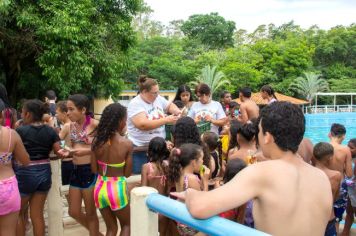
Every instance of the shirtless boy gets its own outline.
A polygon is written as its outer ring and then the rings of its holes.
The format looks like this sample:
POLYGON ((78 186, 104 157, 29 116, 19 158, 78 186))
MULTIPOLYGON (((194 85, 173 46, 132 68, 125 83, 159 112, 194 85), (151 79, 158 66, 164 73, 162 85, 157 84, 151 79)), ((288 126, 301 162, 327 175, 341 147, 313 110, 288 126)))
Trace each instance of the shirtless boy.
POLYGON ((305 120, 301 109, 295 105, 285 102, 274 102, 263 109, 261 113, 258 140, 263 153, 271 161, 260 162, 245 168, 229 182, 220 188, 207 192, 196 191, 189 188, 186 192, 174 193, 173 195, 185 200, 188 209, 193 216, 199 218, 207 218, 237 207, 253 198, 254 209, 253 214, 256 229, 263 231, 272 235, 323 235, 332 212, 332 192, 328 178, 322 171, 304 162, 296 153, 305 131, 305 120))
MULTIPOLYGON (((346 131, 345 127, 343 125, 335 123, 336 124, 332 124, 331 129, 329 134, 330 142, 334 149, 334 155, 328 166, 329 169, 335 170, 340 172, 343 178, 346 177, 350 178, 353 176, 352 169, 352 161, 350 149, 348 147, 341 144, 345 137, 346 131)), ((343 180, 340 187, 339 195, 337 199, 334 204, 334 211, 336 219, 336 228, 338 233, 338 227, 341 220, 347 204, 347 187, 346 182, 347 181, 343 180)))
POLYGON ((244 88, 239 90, 239 97, 242 103, 241 103, 238 117, 237 118, 238 121, 244 124, 251 120, 255 118, 258 118, 259 114, 259 108, 256 103, 252 100, 251 99, 251 89, 249 88, 244 88))
MULTIPOLYGON (((331 185, 333 196, 333 200, 335 201, 337 199, 340 186, 340 183, 343 177, 342 176, 340 172, 333 170, 332 170, 327 167, 329 163, 332 159, 334 154, 334 149, 332 145, 328 143, 324 142, 319 142, 321 143, 316 144, 314 148, 313 153, 315 163, 315 167, 320 169, 326 174, 329 179, 331 185)), ((330 219, 325 232, 325 236, 335 236, 337 235, 335 223, 336 225, 336 222, 334 212, 332 212, 330 218, 330 219)))

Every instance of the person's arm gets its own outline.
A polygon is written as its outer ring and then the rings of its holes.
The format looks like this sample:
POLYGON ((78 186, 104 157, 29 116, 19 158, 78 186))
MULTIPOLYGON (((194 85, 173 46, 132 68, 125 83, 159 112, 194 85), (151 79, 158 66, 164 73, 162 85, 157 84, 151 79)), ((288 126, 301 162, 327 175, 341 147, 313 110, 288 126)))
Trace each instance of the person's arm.
POLYGON ((333 197, 333 201, 336 201, 339 195, 340 184, 342 179, 342 176, 340 172, 337 172, 335 176, 330 180, 331 182, 332 193, 333 197))
POLYGON ((172 195, 184 200, 189 211, 194 218, 205 219, 231 209, 233 209, 244 204, 249 200, 259 197, 260 193, 264 191, 262 188, 263 187, 262 182, 265 178, 262 175, 264 167, 263 163, 259 163, 245 168, 229 182, 218 188, 211 191, 198 191, 188 188, 186 192, 174 193, 172 195))
POLYGON ((159 127, 168 123, 172 123, 176 121, 179 118, 176 116, 171 115, 160 119, 154 120, 148 120, 144 112, 142 112, 132 117, 131 119, 135 127, 141 130, 142 130, 146 131, 155 129, 159 127))
POLYGON ((227 120, 225 119, 227 118, 223 118, 219 119, 216 119, 218 120, 212 119, 209 121, 214 125, 219 126, 221 127, 225 125, 227 120))
POLYGON ((148 177, 147 179, 148 173, 148 164, 144 164, 142 167, 141 176, 141 186, 148 186, 148 177))
POLYGON ((91 157, 91 167, 92 173, 96 173, 94 174, 98 173, 98 169, 96 157, 94 153, 95 152, 92 152, 91 157))
POLYGON ((62 129, 60 130, 59 135, 59 136, 61 140, 66 140, 64 139, 68 136, 66 135, 69 135, 70 129, 70 124, 68 123, 66 124, 64 124, 62 129))
POLYGON ((129 147, 127 155, 125 161, 124 173, 125 177, 127 177, 131 176, 132 172, 132 157, 133 149, 133 145, 131 141, 129 141, 129 147))
POLYGON ((168 113, 175 115, 176 115, 176 116, 181 114, 181 110, 173 103, 170 103, 167 108, 168 113))
POLYGON ((240 122, 244 124, 248 121, 247 109, 245 109, 247 108, 243 105, 240 106, 240 111, 238 116, 237 119, 240 122))
POLYGON ((353 176, 352 167, 352 157, 350 149, 346 147, 345 150, 346 154, 345 167, 345 175, 349 178, 351 178, 353 176))
POLYGON ((13 153, 16 160, 17 161, 26 166, 27 165, 31 162, 30 161, 29 155, 26 150, 20 136, 19 135, 15 130, 10 130, 11 133, 12 131, 12 136, 15 142, 14 143, 14 148, 13 153))

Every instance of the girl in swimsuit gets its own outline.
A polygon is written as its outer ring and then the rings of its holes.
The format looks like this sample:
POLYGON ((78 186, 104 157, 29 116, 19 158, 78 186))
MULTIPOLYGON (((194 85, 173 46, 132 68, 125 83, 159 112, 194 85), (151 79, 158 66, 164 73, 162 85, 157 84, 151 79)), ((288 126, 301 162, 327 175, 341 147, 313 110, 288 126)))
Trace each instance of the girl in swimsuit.
MULTIPOLYGON (((201 191, 208 191, 208 182, 210 174, 210 170, 205 166, 203 166, 203 150, 201 146, 195 144, 191 144, 187 143, 189 144, 184 144, 178 148, 174 148, 171 153, 169 160, 169 166, 168 179, 170 182, 175 184, 177 192, 181 192, 187 190, 185 189, 192 188, 201 191), (193 173, 200 174, 201 180, 193 173), (202 170, 202 165, 204 169, 204 173, 202 170)), ((201 235, 205 235, 200 232, 185 225, 178 222, 177 228, 180 235, 184 236, 201 235)))
POLYGON ((69 191, 69 204, 68 211, 69 215, 82 225, 89 230, 90 235, 99 235, 99 223, 93 198, 93 189, 96 179, 96 174, 93 173, 91 169, 91 157, 92 153, 91 148, 91 142, 93 138, 92 133, 99 123, 90 117, 89 112, 89 99, 84 95, 76 94, 69 96, 67 102, 68 116, 71 121, 69 133, 70 137, 71 147, 69 151, 73 158, 73 169, 69 183, 70 184, 69 191), (82 200, 84 200, 85 208, 85 214, 81 210, 82 200))
POLYGON ((202 134, 202 139, 203 143, 205 143, 209 149, 210 155, 211 155, 210 162, 211 178, 213 179, 216 177, 221 176, 220 169, 221 171, 222 161, 221 157, 222 153, 222 145, 218 135, 213 132, 209 131, 202 134))
MULTIPOLYGON (((142 186, 148 186, 157 189, 160 194, 167 196, 169 188, 166 179, 166 175, 168 171, 168 165, 167 160, 170 154, 165 140, 160 137, 154 137, 150 142, 148 148, 148 152, 149 162, 142 167, 141 176, 141 182, 142 186)), ((166 231, 167 227, 168 219, 162 215, 159 215, 159 229, 160 235, 166 235, 166 231)))
MULTIPOLYGON (((18 187, 18 183, 12 166, 12 158, 24 165, 28 165, 30 161, 29 156, 25 149, 20 137, 16 131, 2 126, 0 124, 0 138, 2 142, 0 144, 0 235, 16 236, 16 228, 21 204, 21 200, 18 187)), ((0 120, 3 118, 1 113, 6 107, 0 98, 0 120)))
POLYGON ((94 189, 94 199, 96 207, 99 208, 107 228, 107 235, 116 235, 118 230, 116 217, 119 220, 121 229, 120 236, 130 236, 130 216, 129 197, 127 187, 126 177, 130 176, 132 172, 132 157, 133 145, 131 141, 125 138, 126 128, 127 112, 125 107, 118 103, 114 103, 107 106, 104 110, 97 128, 95 132, 95 137, 92 146, 93 153, 92 164, 93 171, 97 171, 98 175, 94 189))

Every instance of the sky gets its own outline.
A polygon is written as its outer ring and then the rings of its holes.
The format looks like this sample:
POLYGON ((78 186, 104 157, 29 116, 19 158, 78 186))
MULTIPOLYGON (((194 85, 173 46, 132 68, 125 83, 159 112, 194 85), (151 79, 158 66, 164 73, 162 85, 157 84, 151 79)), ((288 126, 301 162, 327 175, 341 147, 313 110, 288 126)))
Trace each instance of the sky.
POLYGON ((304 28, 308 28, 313 25, 317 25, 323 29, 328 29, 337 25, 343 25, 347 26, 352 23, 356 23, 356 0, 144 0, 154 11, 151 17, 154 20, 160 21, 167 26, 170 21, 182 19, 187 20, 191 14, 208 14, 212 12, 217 12, 227 20, 235 21, 236 25, 236 29, 245 29, 250 32, 257 28, 259 25, 273 23, 277 26, 290 21, 294 20, 295 24, 300 25, 304 28))

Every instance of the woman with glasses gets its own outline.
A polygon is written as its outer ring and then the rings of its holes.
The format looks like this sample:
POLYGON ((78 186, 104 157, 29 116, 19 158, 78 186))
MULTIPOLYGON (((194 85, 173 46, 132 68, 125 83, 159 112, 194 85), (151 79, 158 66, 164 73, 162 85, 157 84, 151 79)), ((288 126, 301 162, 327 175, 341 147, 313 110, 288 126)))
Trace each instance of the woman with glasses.
POLYGON ((179 117, 180 111, 175 104, 169 102, 163 97, 159 95, 159 87, 157 82, 155 79, 145 76, 141 76, 138 81, 139 89, 139 94, 133 99, 132 99, 128 105, 128 118, 127 122, 128 126, 128 138, 134 143, 133 162, 133 174, 140 174, 142 165, 148 162, 147 157, 147 148, 151 138, 158 137, 166 138, 165 129, 164 125, 175 122, 179 117), (166 117, 167 113, 173 114, 166 117))
POLYGON ((211 131, 217 134, 219 134, 218 128, 223 126, 227 122, 226 115, 220 103, 211 99, 211 89, 207 84, 201 83, 196 86, 195 93, 199 101, 194 103, 189 111, 188 116, 194 119, 196 123, 202 122, 211 122, 211 131))

